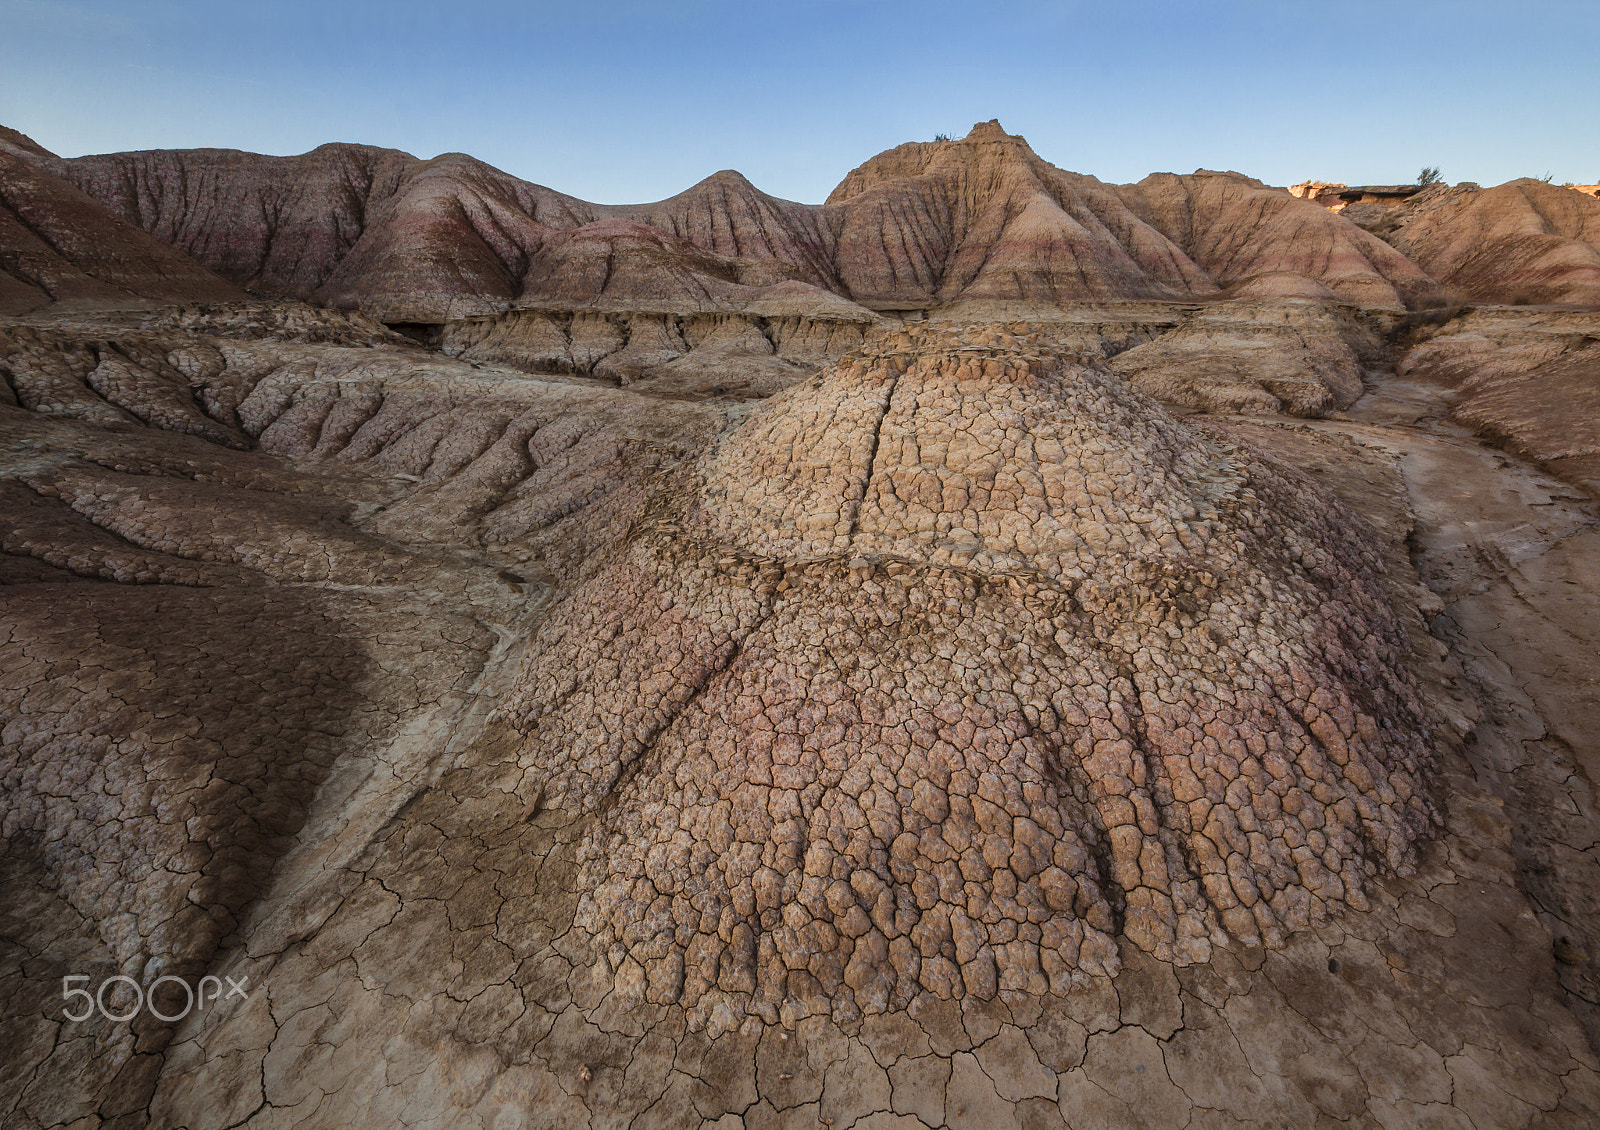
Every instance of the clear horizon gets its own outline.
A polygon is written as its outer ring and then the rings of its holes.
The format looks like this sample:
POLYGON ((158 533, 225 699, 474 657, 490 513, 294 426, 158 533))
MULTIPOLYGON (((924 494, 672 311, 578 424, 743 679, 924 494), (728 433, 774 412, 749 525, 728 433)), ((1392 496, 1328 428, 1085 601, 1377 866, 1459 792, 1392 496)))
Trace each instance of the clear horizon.
POLYGON ((339 140, 402 149, 424 158, 461 150, 519 177, 598 203, 636 203, 672 196, 721 168, 735 168, 771 195, 815 203, 873 153, 994 118, 1057 166, 1120 183, 1155 172, 1229 168, 1277 185, 1312 179, 1365 183, 1409 182, 1423 165, 1439 165, 1446 180, 1497 184, 1523 175, 1584 183, 1600 181, 1600 129, 1592 87, 1600 41, 1600 5, 1418 1, 1400 8, 1361 0, 1343 5, 1245 2, 1007 3, 975 11, 961 4, 815 0, 763 4, 613 2, 585 7, 464 0, 441 13, 426 4, 288 0, 271 6, 191 0, 0 0, 10 48, 0 79, 0 121, 64 156, 119 150, 218 147, 287 155, 339 140))

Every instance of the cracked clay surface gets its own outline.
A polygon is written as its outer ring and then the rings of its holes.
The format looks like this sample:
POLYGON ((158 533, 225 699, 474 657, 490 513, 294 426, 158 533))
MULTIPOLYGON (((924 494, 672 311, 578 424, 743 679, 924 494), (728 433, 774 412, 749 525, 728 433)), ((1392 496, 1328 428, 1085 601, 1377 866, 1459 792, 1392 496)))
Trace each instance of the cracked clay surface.
POLYGON ((1590 1126, 1600 1117, 1590 922, 1597 901, 1592 674, 1576 665, 1596 600, 1593 499, 1449 425, 1432 392, 1387 375, 1337 419, 1172 415, 1092 359, 1050 349, 1051 330, 924 326, 884 335, 760 405, 680 401, 454 360, 400 343, 374 324, 283 309, 1 325, 0 806, 0 1123, 8 1127, 858 1127, 1590 1126), (249 990, 173 1022, 63 1019, 61 978, 231 977, 249 990))
POLYGON ((1169 963, 1205 961, 1215 939, 1274 944, 1336 903, 1366 908, 1365 877, 1379 867, 1403 872, 1432 812, 1422 790, 1428 720, 1403 662, 1407 638, 1384 601, 1382 553, 1349 518, 1237 447, 1190 431, 1104 373, 1056 362, 1004 334, 905 334, 775 402, 702 461, 694 493, 651 514, 652 527, 550 614, 511 712, 554 804, 605 811, 583 846, 583 924, 603 938, 621 990, 659 1001, 778 1015, 834 1008, 842 1019, 907 1005, 924 991, 939 999, 1069 991, 1083 976, 1115 973, 1117 935, 1169 963))

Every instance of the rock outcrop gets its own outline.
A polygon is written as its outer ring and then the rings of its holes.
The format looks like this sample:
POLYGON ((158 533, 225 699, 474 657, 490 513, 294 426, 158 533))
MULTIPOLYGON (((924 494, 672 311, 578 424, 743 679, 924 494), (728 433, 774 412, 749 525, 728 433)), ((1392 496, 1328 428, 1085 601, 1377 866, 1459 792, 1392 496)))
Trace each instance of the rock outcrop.
POLYGON ((777 198, 760 191, 736 170, 721 170, 684 192, 654 204, 606 209, 666 232, 715 254, 735 258, 774 260, 787 265, 801 279, 823 289, 845 294, 833 256, 837 238, 827 214, 814 207, 777 198))
POLYGON ((297 157, 273 157, 231 150, 145 151, 83 157, 60 162, 52 167, 132 223, 193 256, 238 285, 267 295, 310 296, 327 282, 376 217, 376 213, 424 163, 402 152, 355 145, 329 144, 297 157))
POLYGON ((1363 392, 1362 364, 1380 359, 1384 346, 1370 330, 1325 305, 1304 303, 1240 303, 1208 307, 1156 339, 1115 355, 1107 366, 1139 388, 1166 403, 1218 413, 1276 414, 1313 417, 1350 406, 1363 392))
POLYGON ((975 126, 965 140, 908 143, 877 156, 847 175, 823 206, 838 234, 834 254, 842 284, 853 297, 871 307, 920 309, 959 302, 1030 303, 1045 307, 1106 298, 1172 298, 1215 293, 1215 284, 1160 233, 1137 220, 1111 191, 1092 179, 1064 174, 1037 157, 1022 139, 1006 134, 995 121, 975 126))
POLYGON ((583 203, 523 182, 459 153, 423 161, 399 151, 331 143, 299 157, 272 157, 229 150, 154 151, 85 157, 57 163, 56 168, 125 217, 253 292, 355 305, 370 299, 380 315, 425 299, 428 309, 399 309, 395 321, 445 321, 455 303, 466 303, 469 314, 515 295, 519 269, 553 231, 576 226, 593 218, 583 203))
MULTIPOLYGON (((439 338, 443 352, 469 360, 511 364, 533 372, 582 374, 626 385, 645 384, 654 391, 693 395, 765 396, 815 372, 818 366, 860 345, 876 328, 876 319, 863 310, 828 310, 835 316, 823 320, 803 314, 778 315, 783 307, 772 301, 773 317, 709 313, 685 316, 668 314, 517 311, 497 317, 451 323, 439 338)), ((817 310, 807 294, 798 305, 800 309, 817 310)))
POLYGON ((1189 175, 1153 174, 1133 186, 1119 186, 1117 192, 1140 218, 1164 233, 1220 286, 1251 297, 1301 296, 1309 285, 1324 287, 1345 302, 1357 305, 1388 307, 1411 306, 1437 293, 1438 286, 1425 272, 1369 234, 1319 206, 1240 174, 1202 171, 1189 175))

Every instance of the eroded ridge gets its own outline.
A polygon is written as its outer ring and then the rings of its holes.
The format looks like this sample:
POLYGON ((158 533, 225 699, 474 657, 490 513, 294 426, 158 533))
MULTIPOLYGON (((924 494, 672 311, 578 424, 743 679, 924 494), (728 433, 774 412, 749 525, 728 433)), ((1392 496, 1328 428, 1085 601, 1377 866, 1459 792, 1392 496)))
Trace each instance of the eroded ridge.
POLYGON ((1363 908, 1365 875, 1409 868, 1413 841, 1429 827, 1427 714, 1405 665, 1406 635, 1385 602, 1382 552, 1363 525, 1292 472, 1184 426, 1111 374, 1063 361, 1006 332, 925 330, 896 336, 784 395, 713 448, 543 625, 511 715, 527 734, 522 761, 554 803, 596 813, 582 852, 581 911, 624 991, 705 1010, 881 1012, 927 993, 943 998, 1057 990, 1116 968, 1117 933, 1166 961, 1198 962, 1227 937, 1270 945, 1338 903, 1363 908))

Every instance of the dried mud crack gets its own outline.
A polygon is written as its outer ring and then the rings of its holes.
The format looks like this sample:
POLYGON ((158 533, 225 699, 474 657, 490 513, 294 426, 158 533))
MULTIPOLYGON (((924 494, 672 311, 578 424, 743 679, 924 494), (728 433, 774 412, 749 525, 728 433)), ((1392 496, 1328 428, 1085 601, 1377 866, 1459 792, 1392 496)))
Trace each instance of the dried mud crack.
POLYGON ((991 121, 962 139, 907 143, 865 162, 820 206, 778 200, 728 171, 655 205, 591 205, 451 153, 433 160, 348 144, 283 159, 219 150, 60 158, 0 126, 0 1123, 6 1130, 354 1126, 908 1130, 1280 1126, 1580 1128, 1600 1124, 1600 683, 1600 513, 1596 501, 1595 199, 1554 185, 1446 186, 1340 212, 1235 173, 1158 174, 1125 186, 1057 169, 991 121))
POLYGON ((580 923, 595 934, 623 992, 706 1011, 875 1014, 917 999, 1067 992, 1087 975, 1115 974, 1119 935, 1166 962, 1203 962, 1225 938, 1273 944, 1340 904, 1362 909, 1374 870, 1405 871, 1428 824, 1429 718, 1407 666, 1408 639, 1385 600, 1383 555, 1356 520, 1277 467, 1175 421, 1106 374, 1060 361, 1008 332, 898 335, 779 398, 701 459, 644 533, 619 548, 543 622, 508 716, 529 735, 522 761, 556 804, 598 815, 584 842, 580 923))

